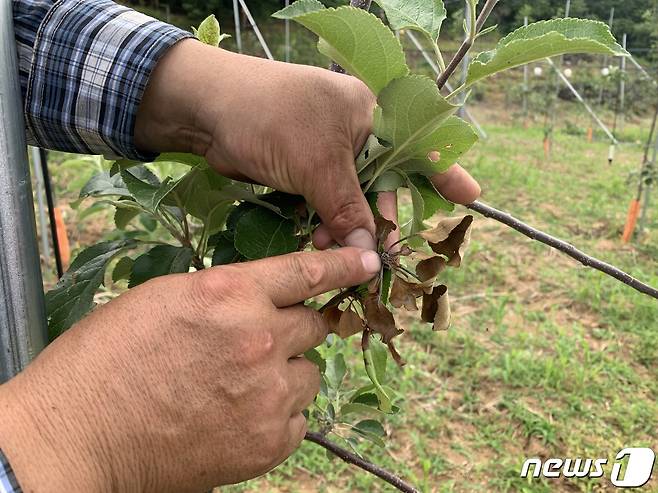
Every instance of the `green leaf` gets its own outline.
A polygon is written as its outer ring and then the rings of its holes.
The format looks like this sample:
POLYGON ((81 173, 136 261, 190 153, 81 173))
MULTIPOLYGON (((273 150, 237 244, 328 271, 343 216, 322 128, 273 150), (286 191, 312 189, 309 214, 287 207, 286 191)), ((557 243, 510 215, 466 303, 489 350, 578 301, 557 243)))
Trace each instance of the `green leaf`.
POLYGON ((347 371, 345 361, 342 353, 338 353, 332 358, 327 359, 326 362, 325 377, 329 386, 335 390, 340 388, 347 371))
POLYGON ((372 358, 376 375, 380 384, 384 384, 386 381, 386 372, 388 356, 389 353, 386 345, 380 341, 374 336, 370 336, 370 346, 373 358, 372 358))
POLYGON ((120 176, 110 176, 108 172, 102 172, 92 176, 82 189, 79 196, 81 198, 91 196, 91 197, 114 196, 122 196, 129 197, 130 193, 120 176))
POLYGON ((125 229, 130 222, 137 216, 140 214, 141 210, 140 208, 133 206, 123 207, 117 206, 114 216, 114 220, 115 224, 118 229, 125 229))
POLYGON ((374 123, 374 132, 379 138, 393 145, 393 150, 378 159, 388 167, 404 162, 418 153, 419 143, 423 143, 425 138, 434 133, 449 116, 455 111, 457 107, 447 102, 440 93, 434 81, 428 77, 415 75, 410 75, 392 81, 381 93, 378 98, 378 107, 375 112, 374 123))
POLYGON ((431 133, 414 143, 409 152, 411 155, 405 161, 396 160, 398 168, 408 173, 419 173, 430 177, 434 174, 444 172, 478 141, 478 137, 471 125, 456 116, 451 116, 444 121, 431 133), (438 151, 439 155, 436 162, 429 159, 429 153, 433 151, 438 151))
POLYGON ((434 43, 438 41, 441 26, 447 15, 444 5, 442 0, 375 0, 378 5, 385 11, 387 19, 394 30, 411 29, 419 31, 425 35, 434 43))
POLYGON ((340 410, 340 416, 346 416, 352 414, 356 414, 368 416, 382 416, 385 414, 377 408, 378 402, 375 394, 367 394, 374 397, 374 404, 370 405, 357 402, 355 403, 348 403, 343 405, 340 410))
POLYGON ((274 14, 276 18, 296 20, 320 37, 318 47, 319 51, 339 64, 348 72, 362 80, 376 95, 392 80, 405 75, 409 72, 401 45, 394 35, 376 16, 361 9, 346 6, 321 10, 318 4, 307 0, 301 5, 295 4, 274 14))
POLYGON ((121 177, 134 198, 140 204, 149 211, 155 211, 166 196, 177 186, 177 182, 173 181, 171 177, 167 177, 163 182, 156 185, 138 178, 134 173, 137 170, 122 170, 121 177))
MULTIPOLYGON (((175 152, 171 153, 161 153, 152 163, 167 163, 169 162, 178 163, 194 167, 202 164, 207 166, 207 162, 203 157, 188 153, 180 153, 175 152)), ((124 170, 145 164, 143 162, 134 160, 122 159, 114 162, 110 170, 110 176, 114 176, 124 170)))
POLYGON ((317 0, 299 0, 274 13, 273 17, 281 19, 292 19, 313 12, 325 9, 325 6, 317 0))
POLYGON ((520 28, 501 39, 494 50, 483 52, 473 59, 469 67, 466 85, 470 86, 475 82, 502 70, 526 64, 533 61, 548 57, 570 53, 586 53, 603 54, 615 56, 627 56, 628 54, 615 40, 606 24, 598 21, 568 18, 537 22, 520 28))
POLYGON ((132 267, 132 272, 129 283, 129 288, 132 288, 150 279, 157 277, 174 273, 183 273, 188 272, 190 267, 193 253, 192 249, 188 247, 180 247, 169 245, 158 245, 146 253, 136 258, 132 267))
POLYGON ((438 210, 443 210, 451 213, 454 209, 454 204, 443 197, 436 189, 430 179, 425 176, 416 174, 413 174, 408 177, 422 197, 423 201, 424 209, 422 217, 423 220, 428 219, 438 212, 438 210))
POLYGON ((171 152, 167 153, 163 153, 158 156, 154 162, 154 163, 169 162, 173 162, 187 165, 193 167, 200 166, 198 165, 208 166, 207 161, 202 157, 194 154, 188 153, 171 152))
POLYGON ((423 221, 425 213, 425 204, 424 199, 420 192, 411 179, 407 178, 407 185, 410 191, 412 201, 413 213, 411 227, 409 234, 414 235, 420 231, 426 229, 423 221))
POLYGON ((249 259, 257 259, 294 252, 298 247, 298 239, 295 235, 295 223, 290 219, 284 218, 269 210, 262 207, 258 207, 243 214, 237 222, 235 233, 235 247, 242 255, 249 259))
POLYGON ((405 182, 404 178, 401 174, 395 171, 391 170, 383 173, 373 182, 369 189, 370 192, 374 192, 395 191, 399 188, 404 186, 405 182))
POLYGON ((319 369, 321 374, 324 374, 326 370, 326 362, 317 349, 313 348, 304 353, 305 358, 317 365, 319 369))
POLYGON ((131 257, 123 256, 116 264, 112 273, 112 278, 113 282, 117 282, 120 280, 128 280, 130 277, 134 261, 131 257))
POLYGON ((363 352, 366 373, 373 384, 379 403, 379 409, 386 413, 392 412, 392 404, 391 399, 382 385, 386 372, 386 361, 388 353, 386 347, 372 336, 369 336, 369 342, 368 346, 363 352))
POLYGON ((353 427, 353 431, 372 442, 381 447, 385 447, 385 443, 382 439, 386 434, 382 424, 375 420, 369 419, 368 420, 364 420, 358 423, 353 427))
POLYGON ((361 421, 355 425, 355 428, 359 429, 359 430, 367 433, 371 433, 383 437, 387 435, 381 423, 376 420, 369 419, 361 421))
POLYGON ((93 298, 96 291, 103 281, 107 267, 114 257, 128 249, 135 248, 139 243, 135 240, 127 239, 116 241, 99 243, 82 251, 72 263, 69 269, 53 289, 46 294, 46 305, 49 322, 49 335, 51 340, 59 335, 84 316, 93 306, 93 298))
POLYGON ((199 40, 203 43, 212 46, 217 47, 224 38, 229 36, 225 34, 220 36, 220 25, 213 13, 198 25, 198 29, 194 29, 194 33, 199 40))
POLYGON ((239 260, 240 254, 234 246, 234 232, 226 230, 218 233, 209 240, 209 245, 213 243, 214 249, 212 259, 212 266, 229 264, 239 260))
POLYGON ((357 173, 361 172, 367 165, 371 163, 379 157, 390 150, 390 146, 378 139, 374 134, 370 134, 367 140, 356 159, 355 162, 357 173))

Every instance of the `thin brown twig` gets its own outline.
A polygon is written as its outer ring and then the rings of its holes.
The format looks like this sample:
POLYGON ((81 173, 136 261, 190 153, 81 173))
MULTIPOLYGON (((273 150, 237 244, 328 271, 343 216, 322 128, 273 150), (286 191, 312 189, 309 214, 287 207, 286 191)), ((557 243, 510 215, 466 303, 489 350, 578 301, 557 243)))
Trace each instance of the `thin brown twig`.
POLYGON ((487 0, 480 13, 477 18, 475 28, 472 35, 466 37, 444 71, 439 74, 436 80, 436 83, 439 89, 442 89, 446 82, 456 69, 466 54, 471 48, 475 40, 475 38, 484 25, 491 12, 499 0, 487 0))
POLYGON ((526 224, 507 213, 496 209, 479 201, 476 201, 466 206, 466 207, 479 213, 486 217, 494 219, 512 228, 530 238, 545 244, 562 252, 586 266, 600 271, 618 280, 642 293, 658 299, 658 289, 644 283, 625 272, 612 265, 602 261, 583 252, 567 242, 552 236, 544 232, 526 224))
POLYGON ((347 450, 327 439, 325 435, 317 432, 306 432, 305 440, 309 441, 321 446, 335 455, 347 463, 357 466, 366 471, 380 478, 404 493, 419 493, 419 491, 397 476, 371 462, 370 462, 347 450))

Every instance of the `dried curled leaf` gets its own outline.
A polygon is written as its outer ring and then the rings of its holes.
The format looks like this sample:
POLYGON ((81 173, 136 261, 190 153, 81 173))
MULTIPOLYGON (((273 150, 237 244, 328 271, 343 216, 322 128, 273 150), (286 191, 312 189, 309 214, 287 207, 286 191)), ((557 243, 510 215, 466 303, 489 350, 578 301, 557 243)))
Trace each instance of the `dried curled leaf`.
POLYGON ((416 298, 423 296, 423 294, 429 290, 431 292, 431 286, 408 282, 398 276, 395 276, 393 281, 389 300, 392 306, 399 308, 403 306, 408 310, 417 310, 416 298))
POLYGON ((330 332, 335 333, 338 329, 340 320, 343 312, 339 309, 337 304, 335 305, 327 306, 322 312, 322 317, 326 322, 329 328, 330 332))
POLYGON ((450 324, 450 308, 449 299, 447 291, 447 286, 443 285, 435 286, 431 294, 423 294, 423 302, 421 318, 424 322, 433 323, 433 330, 447 330, 450 324))
POLYGON ((379 244, 383 244, 388 237, 391 232, 397 229, 397 225, 393 222, 379 215, 375 218, 376 232, 376 238, 379 244))
POLYGON ((364 323, 359 315, 351 309, 347 309, 342 313, 337 327, 334 331, 340 338, 345 339, 364 330, 364 323))
POLYGON ((434 252, 447 258, 447 265, 455 267, 459 267, 463 258, 463 254, 470 241, 471 228, 473 220, 473 215, 466 215, 462 217, 452 217, 441 220, 435 228, 421 232, 419 235, 426 240, 431 248, 434 252))
POLYGON ((383 342, 387 344, 395 337, 404 331, 397 328, 393 314, 381 303, 377 294, 370 293, 364 298, 364 305, 365 317, 367 325, 372 331, 381 335, 383 342))
POLYGON ((416 274, 422 282, 428 281, 433 279, 447 266, 447 261, 443 257, 437 256, 432 256, 432 257, 419 261, 416 266, 416 274))

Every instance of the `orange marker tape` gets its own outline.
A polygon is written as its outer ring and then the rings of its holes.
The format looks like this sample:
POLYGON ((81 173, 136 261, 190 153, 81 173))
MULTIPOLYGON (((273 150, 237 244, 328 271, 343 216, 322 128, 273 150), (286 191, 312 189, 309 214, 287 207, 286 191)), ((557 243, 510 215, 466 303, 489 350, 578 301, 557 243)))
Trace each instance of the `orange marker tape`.
POLYGON ((66 228, 60 208, 57 205, 54 209, 57 241, 58 243, 63 267, 66 271, 70 262, 70 248, 66 228))
POLYGON ((640 209, 640 201, 636 199, 633 199, 630 204, 628 212, 627 219, 624 229, 622 237, 622 242, 627 244, 630 240, 634 231, 639 213, 640 209))

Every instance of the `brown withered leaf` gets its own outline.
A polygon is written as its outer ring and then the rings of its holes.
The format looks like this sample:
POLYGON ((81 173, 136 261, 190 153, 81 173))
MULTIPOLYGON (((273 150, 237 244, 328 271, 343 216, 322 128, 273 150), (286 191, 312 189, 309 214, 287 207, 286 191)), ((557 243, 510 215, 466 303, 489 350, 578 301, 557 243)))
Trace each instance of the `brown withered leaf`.
POLYGON ((351 309, 347 309, 341 314, 337 329, 333 331, 341 338, 344 339, 362 331, 365 328, 363 322, 358 314, 351 309))
POLYGON ((379 244, 383 244, 388 237, 391 232, 397 229, 397 225, 393 222, 387 219, 380 215, 375 218, 376 232, 376 237, 379 244))
POLYGON ((450 308, 449 299, 447 291, 447 286, 443 285, 435 286, 431 294, 423 294, 423 302, 421 318, 424 322, 433 323, 433 330, 447 330, 450 324, 450 308))
POLYGON ((379 333, 382 337, 383 342, 388 344, 392 339, 403 332, 396 327, 395 320, 392 313, 381 303, 378 294, 368 294, 364 300, 364 307, 366 323, 369 328, 374 332, 379 333))
POLYGON ((416 274, 421 281, 424 282, 433 279, 446 267, 447 263, 443 257, 438 256, 435 256, 419 261, 416 266, 416 274))
POLYGON ((435 228, 420 232, 419 235, 428 241, 429 246, 437 254, 444 255, 448 258, 447 265, 455 267, 459 267, 465 250, 470 242, 471 227, 473 220, 473 215, 466 215, 462 217, 452 217, 441 220, 435 228))
POLYGON ((390 353, 392 356, 394 360, 399 367, 403 367, 406 364, 392 342, 389 342, 387 345, 390 353))
POLYGON ((420 284, 408 282, 396 275, 393 280, 389 300, 392 306, 399 308, 403 306, 408 310, 417 310, 416 298, 421 297, 424 293, 427 287, 420 284))
POLYGON ((337 304, 329 306, 322 311, 322 317, 326 322, 329 328, 330 332, 335 333, 338 328, 341 317, 343 312, 339 309, 337 304))
POLYGON ((401 247, 398 253, 398 255, 403 256, 408 256, 415 252, 407 245, 405 245, 401 247))

